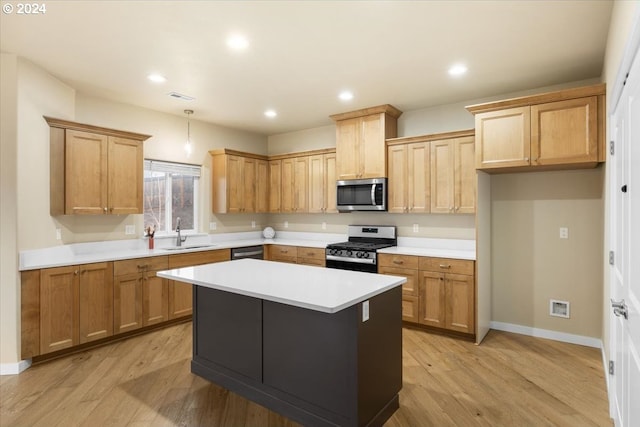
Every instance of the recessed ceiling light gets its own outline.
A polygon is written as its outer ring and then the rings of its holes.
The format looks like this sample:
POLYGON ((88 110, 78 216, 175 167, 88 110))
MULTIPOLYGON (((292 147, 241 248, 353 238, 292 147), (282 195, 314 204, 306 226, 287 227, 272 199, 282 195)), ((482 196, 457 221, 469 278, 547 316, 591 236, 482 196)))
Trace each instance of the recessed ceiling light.
POLYGON ((249 41, 248 40, 245 36, 236 34, 229 37, 226 42, 228 47, 234 50, 242 50, 246 49, 249 45, 249 41))
POLYGON ((448 71, 449 75, 456 77, 464 74, 467 72, 467 68, 465 65, 461 64, 456 64, 452 66, 451 66, 448 71))
POLYGON ((264 112, 264 115, 269 118, 275 118, 277 116, 277 112, 275 110, 269 109, 264 112))
POLYGON ((352 100, 354 96, 352 92, 348 91, 344 91, 339 94, 339 99, 343 101, 347 101, 352 100))
POLYGON ((150 74, 146 77, 152 82, 157 83, 162 83, 166 82, 167 79, 163 76, 159 74, 150 74))

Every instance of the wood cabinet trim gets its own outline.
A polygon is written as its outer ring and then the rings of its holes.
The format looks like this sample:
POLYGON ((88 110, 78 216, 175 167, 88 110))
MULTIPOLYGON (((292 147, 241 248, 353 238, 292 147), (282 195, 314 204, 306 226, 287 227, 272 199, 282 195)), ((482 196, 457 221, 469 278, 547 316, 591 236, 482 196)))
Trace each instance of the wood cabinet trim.
POLYGON ((482 112, 492 111, 515 107, 559 101, 592 96, 597 96, 604 95, 606 91, 606 83, 599 84, 583 87, 567 89, 528 96, 514 98, 492 102, 471 105, 464 107, 470 112, 474 114, 482 112))
POLYGON ((331 154, 335 154, 336 150, 335 148, 328 148, 324 149, 321 149, 297 152, 286 153, 274 155, 269 155, 268 158, 269 161, 280 160, 298 157, 309 157, 317 155, 331 154))
POLYGON ((269 156, 252 153, 244 152, 225 148, 223 149, 210 150, 209 153, 212 156, 227 155, 231 155, 243 157, 251 158, 259 160, 269 160, 269 156))
POLYGON ((345 120, 360 117, 377 114, 385 114, 395 118, 397 118, 403 113, 395 107, 389 104, 384 104, 382 105, 376 106, 358 110, 344 113, 335 114, 329 116, 332 120, 337 121, 345 120))
POLYGON ((391 146, 405 144, 422 142, 426 142, 449 139, 470 136, 475 136, 475 129, 467 129, 463 130, 441 133, 424 135, 405 137, 392 138, 386 139, 387 146, 391 146))
POLYGON ((50 127, 55 128, 74 130, 101 134, 109 136, 120 137, 140 141, 144 141, 151 137, 151 135, 142 134, 126 131, 107 128, 86 124, 79 123, 66 120, 43 116, 50 127))

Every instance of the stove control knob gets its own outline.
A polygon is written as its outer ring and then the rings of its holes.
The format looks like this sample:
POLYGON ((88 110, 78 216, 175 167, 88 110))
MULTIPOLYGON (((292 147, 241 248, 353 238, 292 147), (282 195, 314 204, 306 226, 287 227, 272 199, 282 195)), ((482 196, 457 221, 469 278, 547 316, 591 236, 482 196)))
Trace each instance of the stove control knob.
POLYGON ((352 252, 351 250, 347 250, 345 253, 345 256, 350 257, 352 256, 352 252))
POLYGON ((360 251, 361 252, 357 252, 357 255, 356 253, 357 258, 362 258, 366 257, 366 254, 364 252, 360 251))
POLYGON ((332 255, 336 255, 338 252, 338 250, 336 249, 329 249, 329 254, 332 255))

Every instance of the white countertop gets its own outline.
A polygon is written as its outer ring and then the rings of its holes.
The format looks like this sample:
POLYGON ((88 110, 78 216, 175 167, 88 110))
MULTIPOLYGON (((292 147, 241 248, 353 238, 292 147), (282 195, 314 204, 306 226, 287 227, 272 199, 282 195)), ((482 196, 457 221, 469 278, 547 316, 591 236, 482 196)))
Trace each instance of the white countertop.
MULTIPOLYGON (((250 246, 274 244, 309 247, 324 248, 327 244, 347 241, 347 236, 340 234, 294 232, 278 231, 275 239, 263 239, 260 231, 189 236, 182 250, 166 250, 175 243, 175 236, 159 237, 155 239, 155 249, 149 251, 146 239, 136 239, 70 244, 41 249, 20 251, 19 271, 24 271, 37 269, 139 258, 250 246), (189 248, 194 245, 208 245, 205 247, 189 248)), ((398 237, 398 246, 379 250, 380 253, 426 256, 476 260, 475 240, 398 237)))
POLYGON ((395 276, 384 275, 285 263, 250 259, 243 259, 157 272, 158 276, 219 290, 328 313, 334 313, 359 303, 402 284, 406 282, 406 278, 395 276))

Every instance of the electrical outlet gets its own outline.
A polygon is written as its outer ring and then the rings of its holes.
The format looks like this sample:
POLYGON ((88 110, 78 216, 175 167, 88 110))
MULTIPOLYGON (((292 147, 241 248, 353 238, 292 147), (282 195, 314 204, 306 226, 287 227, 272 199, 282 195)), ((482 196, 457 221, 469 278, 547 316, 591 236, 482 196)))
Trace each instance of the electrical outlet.
POLYGON ((252 228, 256 228, 256 223, 255 221, 251 221, 251 226, 252 228))
POLYGON ((284 228, 288 228, 289 224, 288 221, 284 221, 284 228))
POLYGON ((370 311, 369 300, 365 301, 364 300, 362 307, 362 321, 364 322, 368 320, 369 320, 370 315, 370 311))
POLYGON ((215 222, 210 222, 209 228, 211 229, 209 230, 216 230, 217 228, 217 223, 215 222))
POLYGON ((326 230, 327 227, 326 222, 322 222, 321 226, 322 230, 326 230))
POLYGON ((418 233, 419 231, 419 224, 413 224, 413 231, 414 233, 418 233))
POLYGON ((559 231, 559 235, 560 239, 567 239, 569 238, 568 229, 567 227, 560 227, 559 231))
POLYGON ((56 240, 60 240, 62 239, 62 235, 61 230, 60 228, 56 228, 56 240))
POLYGON ((131 235, 135 234, 135 226, 133 225, 126 225, 125 228, 125 234, 127 235, 131 235))

